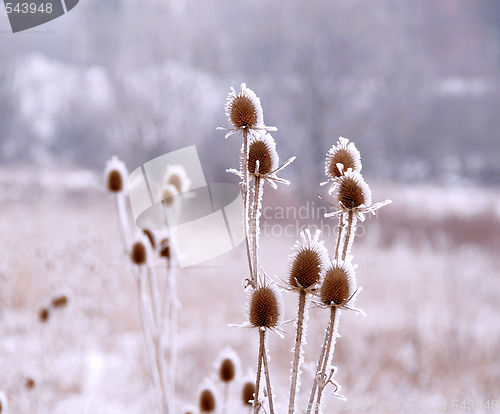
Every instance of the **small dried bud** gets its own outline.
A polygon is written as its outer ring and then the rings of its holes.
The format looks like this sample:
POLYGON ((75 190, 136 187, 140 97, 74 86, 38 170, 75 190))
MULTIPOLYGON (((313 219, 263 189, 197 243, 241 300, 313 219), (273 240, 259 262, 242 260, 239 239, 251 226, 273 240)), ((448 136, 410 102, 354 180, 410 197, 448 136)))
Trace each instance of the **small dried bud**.
POLYGON ((54 297, 51 302, 53 307, 55 308, 64 307, 67 305, 68 301, 68 299, 66 295, 61 295, 54 297))
POLYGON ((192 181, 188 176, 185 169, 183 165, 168 165, 162 181, 166 185, 171 185, 176 188, 178 194, 188 191, 191 185, 192 181))
POLYGON ((200 395, 199 404, 200 411, 201 413, 208 412, 206 413, 214 412, 216 408, 216 401, 214 393, 211 389, 207 388, 202 391, 200 395))
POLYGON ((113 156, 107 163, 104 171, 105 183, 106 186, 109 191, 115 193, 123 192, 125 188, 125 184, 127 180, 128 173, 124 163, 117 158, 119 157, 113 156))
POLYGON ((114 192, 120 192, 123 188, 123 182, 122 177, 119 171, 115 170, 113 170, 109 173, 108 177, 107 186, 109 191, 114 192))
POLYGON ((256 390, 255 384, 253 382, 249 381, 244 384, 241 395, 243 404, 248 405, 252 405, 255 397, 254 395, 256 390))
POLYGON ((249 311, 249 319, 252 326, 260 328, 273 328, 279 326, 282 312, 281 307, 281 294, 274 287, 268 286, 261 286, 252 291, 250 302, 249 311))
POLYGON ((177 189, 174 185, 170 184, 166 184, 162 187, 160 197, 164 204, 164 205, 168 207, 173 205, 176 200, 176 196, 180 195, 177 189))
POLYGON ((350 300, 356 289, 356 285, 353 267, 348 263, 346 262, 340 265, 334 264, 327 269, 321 289, 320 295, 322 303, 328 306, 345 306, 349 300, 350 300))
POLYGON ((142 265, 146 262, 147 258, 147 252, 146 247, 144 244, 142 240, 139 240, 134 243, 131 250, 130 257, 133 263, 138 265, 142 265))
POLYGON ((170 246, 169 239, 163 239, 160 244, 160 251, 159 253, 160 257, 163 257, 167 259, 170 259, 170 246))
POLYGON ((39 312, 39 320, 43 323, 47 322, 49 318, 50 314, 49 308, 45 307, 43 307, 39 312))
POLYGON ((229 382, 233 380, 235 376, 236 367, 235 366, 234 362, 229 358, 225 358, 222 362, 219 371, 219 376, 222 382, 229 382))
POLYGON ((26 383, 25 381, 26 388, 30 390, 34 388, 36 384, 34 379, 30 377, 26 378, 26 383))

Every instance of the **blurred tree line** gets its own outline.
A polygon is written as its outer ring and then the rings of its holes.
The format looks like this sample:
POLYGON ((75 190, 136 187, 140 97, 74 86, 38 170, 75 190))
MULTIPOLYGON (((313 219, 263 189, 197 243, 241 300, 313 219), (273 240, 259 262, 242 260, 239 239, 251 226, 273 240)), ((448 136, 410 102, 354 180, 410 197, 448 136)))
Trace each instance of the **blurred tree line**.
POLYGON ((322 180, 324 154, 340 135, 354 139, 363 154, 364 167, 373 178, 417 181, 498 183, 500 179, 500 147, 496 133, 500 128, 499 60, 500 30, 498 4, 492 0, 469 2, 454 0, 367 0, 305 1, 256 0, 249 2, 229 0, 105 0, 86 0, 67 15, 46 26, 52 32, 8 35, 0 48, 0 160, 3 164, 20 163, 77 165, 98 169, 115 152, 133 168, 165 152, 196 143, 207 173, 222 180, 224 168, 237 165, 235 154, 241 145, 234 137, 226 143, 216 126, 227 126, 223 105, 229 88, 245 81, 262 99, 266 124, 280 127, 275 135, 281 157, 299 156, 290 173, 310 182, 322 180))

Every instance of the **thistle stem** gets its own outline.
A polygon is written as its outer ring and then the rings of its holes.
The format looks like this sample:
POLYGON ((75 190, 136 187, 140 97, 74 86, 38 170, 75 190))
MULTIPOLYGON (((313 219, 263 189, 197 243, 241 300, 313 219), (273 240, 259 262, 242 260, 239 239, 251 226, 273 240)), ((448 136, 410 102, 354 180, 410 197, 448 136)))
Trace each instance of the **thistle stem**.
POLYGON ((259 395, 261 378, 262 370, 262 362, 263 358, 262 357, 265 352, 264 337, 265 331, 259 330, 259 349, 258 360, 256 380, 256 387, 254 401, 253 406, 253 410, 254 414, 258 414, 260 408, 259 401, 259 395))
POLYGON ((229 384, 227 381, 224 385, 223 400, 222 414, 226 414, 227 410, 227 406, 229 397, 229 384))
POLYGON ((356 221, 352 210, 349 210, 348 214, 347 231, 346 235, 345 235, 343 243, 344 243, 343 247, 342 260, 345 261, 348 253, 349 252, 349 248, 351 239, 354 235, 353 229, 356 223, 354 222, 356 221))
POLYGON ((124 248, 124 252, 128 253, 128 249, 130 248, 130 232, 128 219, 125 206, 124 197, 123 193, 115 194, 115 203, 117 211, 118 221, 119 219, 120 234, 124 248))
POLYGON ((258 259, 258 241, 260 229, 259 226, 259 207, 262 195, 261 178, 257 176, 255 177, 254 190, 253 203, 252 216, 251 227, 252 225, 251 233, 252 231, 253 251, 252 250, 253 258, 253 272, 254 270, 253 279, 257 282, 258 270, 259 266, 258 259))
POLYGON ((263 344, 263 353, 262 357, 263 361, 265 377, 266 379, 267 391, 269 400, 269 404, 270 414, 274 414, 273 398, 272 389, 270 378, 268 365, 267 350, 265 344, 265 337, 266 331, 261 329, 260 334, 260 340, 263 344))
POLYGON ((344 225, 343 220, 344 222, 344 215, 342 212, 339 217, 339 221, 338 236, 336 248, 335 253, 335 260, 338 260, 339 258, 339 252, 344 225))
POLYGON ((306 304, 306 293, 304 290, 300 290, 299 295, 299 302, 297 318, 297 326, 295 344, 294 353, 294 357, 292 365, 292 376, 290 392, 289 404, 289 408, 288 413, 293 414, 295 409, 295 399, 297 390, 297 386, 298 378, 300 367, 300 355, 302 348, 303 325, 304 321, 304 316, 306 304))
POLYGON ((338 318, 336 312, 336 307, 331 307, 330 320, 328 332, 327 337, 327 342, 323 362, 323 366, 319 375, 322 379, 321 384, 318 384, 318 394, 315 406, 315 414, 318 414, 321 405, 322 395, 324 389, 328 383, 326 380, 327 376, 326 372, 330 363, 330 362, 333 357, 335 341, 336 341, 337 323, 338 318))
POLYGON ((252 286, 255 287, 257 286, 257 280, 256 275, 254 278, 254 273, 252 267, 252 256, 250 247, 249 234, 248 212, 249 208, 248 203, 249 190, 248 163, 248 152, 249 148, 248 141, 248 131, 246 128, 243 132, 243 206, 244 210, 243 214, 244 228, 244 232, 246 247, 247 256, 252 286))
POLYGON ((319 377, 325 356, 326 352, 329 334, 331 330, 332 323, 332 319, 330 317, 329 323, 325 331, 325 335, 321 350, 320 356, 318 360, 317 367, 314 379, 313 386, 311 391, 307 409, 307 414, 311 413, 313 408, 317 389, 319 385, 319 377))

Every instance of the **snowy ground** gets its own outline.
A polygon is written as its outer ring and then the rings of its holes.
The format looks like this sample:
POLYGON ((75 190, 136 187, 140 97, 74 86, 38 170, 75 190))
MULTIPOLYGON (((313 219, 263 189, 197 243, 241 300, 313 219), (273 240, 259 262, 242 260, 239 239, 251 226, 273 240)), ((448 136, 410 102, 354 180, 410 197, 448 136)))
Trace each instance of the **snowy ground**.
MULTIPOLYGON (((339 369, 336 378, 349 402, 343 406, 327 393, 324 412, 431 412, 452 411, 453 400, 480 405, 500 405, 500 259, 496 253, 500 245, 500 194, 487 190, 422 188, 381 185, 373 187, 374 199, 393 198, 394 204, 381 211, 378 219, 369 219, 354 247, 358 284, 364 288, 356 303, 368 316, 342 313, 334 363, 339 369)), ((154 396, 149 379, 134 281, 121 248, 113 201, 84 175, 77 174, 70 180, 81 184, 59 191, 56 177, 26 178, 23 189, 13 189, 4 173, 0 183, 0 387, 8 395, 11 414, 154 413, 154 396), (39 322, 39 310, 59 292, 69 292, 69 306, 51 313, 46 323, 39 322), (28 379, 34 379, 34 386, 28 386, 28 379)), ((195 402, 204 378, 216 375, 214 364, 225 345, 235 348, 241 359, 244 375, 256 369, 257 339, 256 331, 227 327, 244 321, 242 278, 247 267, 242 246, 197 268, 178 270, 180 313, 179 365, 177 387, 181 403, 195 402)), ((285 412, 294 324, 289 323, 284 340, 275 335, 270 337, 271 374, 277 396, 278 413, 285 412)), ((262 264, 268 273, 285 278, 290 250, 296 236, 264 237, 261 244, 262 264)), ((305 403, 312 378, 307 369, 317 358, 327 315, 323 309, 311 309, 300 405, 305 403)), ((232 413, 247 412, 239 403, 240 384, 232 386, 232 413)), ((285 297, 286 320, 294 317, 297 297, 287 293, 285 297)), ((269 210, 268 225, 296 224, 296 220, 276 218, 276 210, 269 210)), ((290 196, 268 200, 275 207, 284 202, 302 206, 290 196)), ((500 412, 500 409, 477 409, 473 412, 500 412)), ((326 246, 334 245, 333 236, 326 236, 326 246)))

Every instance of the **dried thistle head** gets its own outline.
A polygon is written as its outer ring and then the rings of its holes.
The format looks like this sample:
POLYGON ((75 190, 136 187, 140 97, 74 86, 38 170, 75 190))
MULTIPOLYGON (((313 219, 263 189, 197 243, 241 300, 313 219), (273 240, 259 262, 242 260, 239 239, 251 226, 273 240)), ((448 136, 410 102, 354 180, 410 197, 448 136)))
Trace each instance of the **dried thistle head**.
POLYGON ((169 184, 164 184, 161 189, 160 192, 160 198, 163 202, 165 206, 169 207, 173 205, 174 204, 179 193, 175 185, 169 184))
POLYGON ((61 308, 65 307, 68 303, 68 296, 65 294, 61 294, 53 297, 51 301, 53 307, 56 308, 61 308))
POLYGON ((239 358, 236 352, 230 347, 225 347, 220 355, 218 365, 218 369, 219 379, 223 382, 227 383, 233 381, 237 375, 239 368, 239 358))
POLYGON ((208 413, 215 412, 216 406, 216 397, 215 392, 212 387, 208 386, 203 389, 200 394, 199 401, 199 409, 200 413, 208 413))
POLYGON ((170 259, 170 243, 168 238, 164 238, 160 243, 159 253, 160 257, 167 258, 165 259, 170 259))
POLYGON ((150 243, 147 237, 143 234, 145 233, 139 232, 136 237, 132 244, 130 252, 130 258, 133 264, 140 266, 147 264, 150 259, 151 254, 150 253, 150 243))
POLYGON ((312 237, 308 228, 305 232, 301 232, 300 235, 302 242, 297 242, 294 248, 294 253, 290 256, 289 277, 289 285, 293 288, 299 290, 303 289, 306 290, 314 289, 320 281, 322 270, 328 260, 328 254, 323 241, 319 242, 320 230, 317 230, 312 237))
POLYGON ((364 180, 361 174, 353 171, 348 171, 338 179, 333 187, 332 192, 335 199, 347 210, 353 210, 365 207, 369 207, 371 204, 371 190, 364 180))
POLYGON ((113 156, 106 164, 104 172, 104 179, 106 187, 110 192, 115 193, 120 193, 125 192, 128 173, 125 165, 117 156, 113 156))
POLYGON ((30 390, 34 388, 36 384, 35 380, 33 378, 29 377, 27 377, 25 382, 26 388, 30 390))
POLYGON ((336 145, 333 145, 327 153, 325 164, 325 173, 329 181, 332 181, 341 176, 349 169, 353 171, 360 172, 362 167, 360 154, 354 143, 345 138, 340 137, 336 145))
POLYGON ((256 129, 264 126, 262 106, 259 99, 254 92, 243 83, 238 93, 232 88, 228 96, 226 104, 226 115, 234 130, 256 129))
POLYGON ((320 298, 323 305, 330 307, 345 307, 356 292, 356 282, 354 270, 350 262, 334 262, 327 268, 320 291, 320 298))
POLYGON ((282 294, 274 284, 270 283, 250 289, 249 299, 247 306, 247 310, 249 321, 251 326, 264 329, 266 328, 271 329, 278 328, 282 325, 283 305, 282 294))
POLYGON ((191 185, 192 181, 188 176, 185 169, 182 165, 168 165, 165 172, 162 182, 166 185, 171 185, 175 187, 178 194, 188 191, 191 185))
POLYGON ((241 396, 243 404, 251 406, 255 397, 256 387, 255 388, 255 383, 251 381, 248 381, 244 383, 242 390, 241 396))
POLYGON ((49 320, 50 314, 50 308, 46 306, 45 306, 40 309, 38 314, 40 322, 45 323, 49 320))
POLYGON ((247 168, 250 175, 256 176, 265 176, 271 174, 277 169, 279 160, 276 149, 276 145, 274 140, 270 134, 266 133, 266 134, 253 137, 250 141, 249 146, 248 161, 247 168), (258 164, 258 170, 256 169, 258 164))

